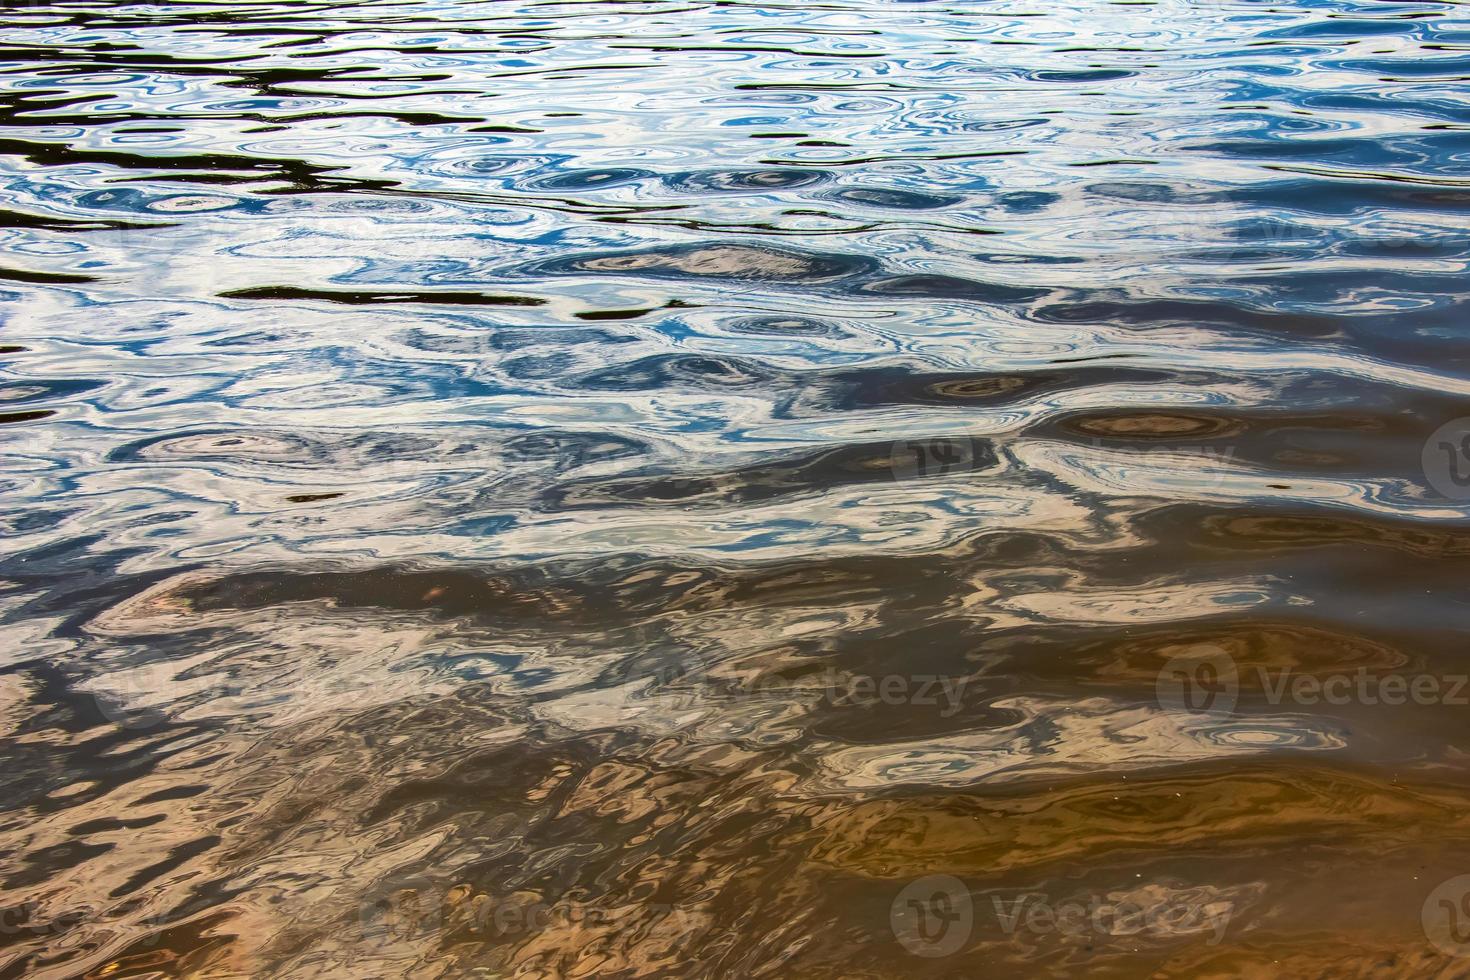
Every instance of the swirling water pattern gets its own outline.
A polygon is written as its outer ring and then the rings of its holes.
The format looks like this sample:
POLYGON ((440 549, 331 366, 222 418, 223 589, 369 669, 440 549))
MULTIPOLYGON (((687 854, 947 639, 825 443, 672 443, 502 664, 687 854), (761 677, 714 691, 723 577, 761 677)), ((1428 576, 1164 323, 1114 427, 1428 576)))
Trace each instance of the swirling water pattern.
POLYGON ((0 488, 0 720, 0 977, 793 976, 1461 976, 1468 969, 1452 878, 1470 870, 1470 780, 1463 699, 1281 698, 1278 679, 1417 677, 1453 687, 1465 667, 1470 506, 1425 481, 1425 439, 1470 409, 1470 17, 1444 0, 1133 0, 1114 2, 310 2, 55 0, 0 10, 0 488))

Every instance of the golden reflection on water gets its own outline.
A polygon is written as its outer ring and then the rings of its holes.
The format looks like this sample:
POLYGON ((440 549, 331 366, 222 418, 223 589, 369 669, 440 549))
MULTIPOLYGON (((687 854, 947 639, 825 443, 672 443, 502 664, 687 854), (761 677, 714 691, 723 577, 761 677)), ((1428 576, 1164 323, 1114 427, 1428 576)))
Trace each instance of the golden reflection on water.
MULTIPOLYGON (((27 819, 0 826, 0 843, 48 862, 6 899, 31 903, 11 941, 35 948, 31 976, 147 975, 667 975, 730 962, 803 976, 852 976, 851 949, 862 948, 868 975, 1092 970, 1103 975, 1457 975, 1431 953, 1409 955, 1422 897, 1470 851, 1470 802, 1456 754, 1398 753, 1391 765, 1342 755, 1358 719, 1280 710, 1246 683, 1237 715, 1201 716, 1149 699, 1159 664, 1184 655, 1307 671, 1403 668, 1407 659, 1383 643, 1290 625, 1198 625, 1196 636, 1084 638, 1060 660, 1043 648, 970 658, 967 695, 928 704, 853 700, 852 676, 823 670, 833 661, 862 662, 864 635, 893 627, 870 596, 835 606, 851 575, 742 574, 721 582, 694 571, 645 569, 581 596, 569 580, 518 592, 515 577, 384 568, 321 575, 196 573, 167 580, 91 620, 88 630, 128 649, 178 649, 177 657, 113 671, 95 692, 114 731, 93 781, 58 780, 27 819), (942 959, 911 955, 895 940, 889 905, 902 888, 937 874, 964 882, 974 909, 962 949, 942 959), (630 663, 629 648, 607 642, 627 629, 647 652, 674 643, 684 652, 674 673, 630 663), (643 599, 683 587, 684 599, 650 609, 643 599), (879 733, 871 746, 834 732, 879 733), (546 631, 548 606, 568 627, 546 631)), ((34 727, 15 747, 50 754, 81 746, 65 729, 34 727)), ((6 685, 4 717, 22 719, 34 689, 6 685)))

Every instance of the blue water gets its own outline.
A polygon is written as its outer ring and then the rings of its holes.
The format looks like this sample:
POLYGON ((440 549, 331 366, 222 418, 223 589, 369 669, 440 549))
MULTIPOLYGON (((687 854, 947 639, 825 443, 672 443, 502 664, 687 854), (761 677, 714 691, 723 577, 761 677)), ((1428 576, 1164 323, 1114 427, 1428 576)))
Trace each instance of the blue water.
POLYGON ((1470 848, 1465 574, 1470 565, 1470 17, 1453 2, 580 2, 142 3, 55 0, 0 9, 0 840, 0 977, 455 977, 1456 976, 1470 969, 1470 848))

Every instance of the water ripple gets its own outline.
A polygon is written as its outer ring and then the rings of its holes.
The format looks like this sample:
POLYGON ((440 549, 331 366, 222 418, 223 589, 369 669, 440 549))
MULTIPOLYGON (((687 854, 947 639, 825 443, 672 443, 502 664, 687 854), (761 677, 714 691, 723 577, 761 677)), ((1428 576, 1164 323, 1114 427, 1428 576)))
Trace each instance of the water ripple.
POLYGON ((0 488, 0 730, 9 764, 0 775, 0 977, 201 976, 1186 976, 1457 975, 1470 945, 1454 941, 1470 838, 1462 704, 1470 498, 1459 466, 1470 390, 1464 278, 1470 258, 1470 28, 1448 0, 1030 5, 852 0, 815 3, 36 1, 0 10, 0 488))

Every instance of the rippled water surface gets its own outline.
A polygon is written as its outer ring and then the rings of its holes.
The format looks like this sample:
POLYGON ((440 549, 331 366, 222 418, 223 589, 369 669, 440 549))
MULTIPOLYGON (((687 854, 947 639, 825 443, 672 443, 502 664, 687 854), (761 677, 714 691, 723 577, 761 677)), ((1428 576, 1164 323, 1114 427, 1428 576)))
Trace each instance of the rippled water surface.
POLYGON ((1470 600, 1470 330, 1470 15, 1452 2, 1157 0, 1070 2, 157 2, 6 3, 0 43, 0 977, 449 977, 1470 976, 1470 600))

